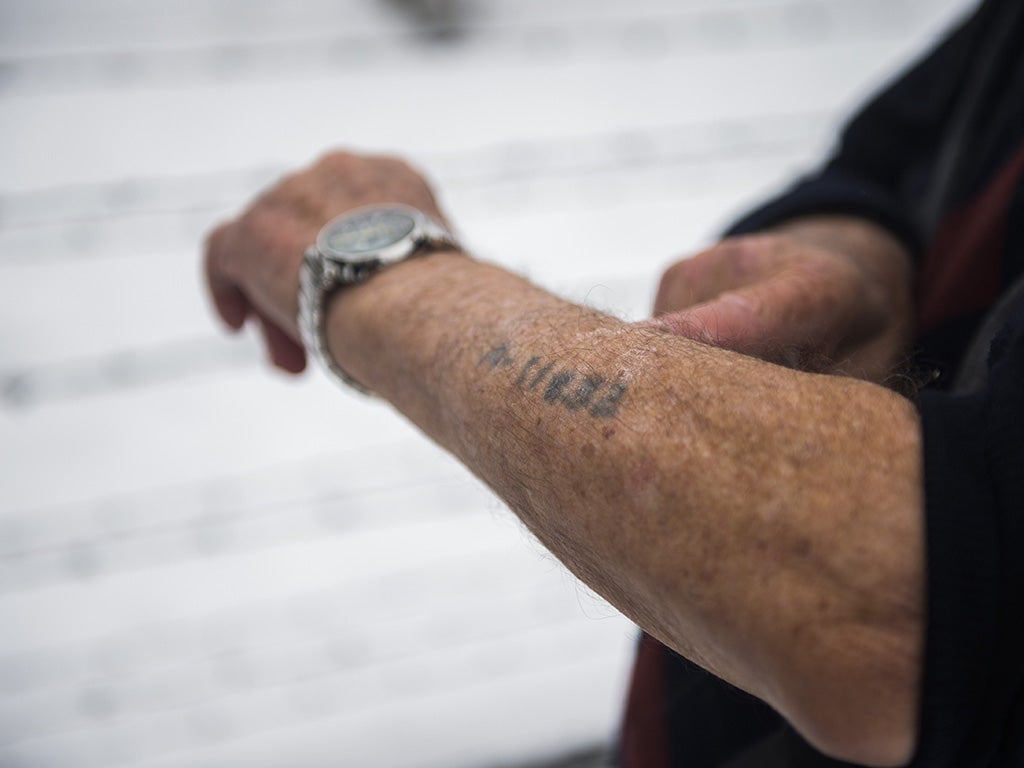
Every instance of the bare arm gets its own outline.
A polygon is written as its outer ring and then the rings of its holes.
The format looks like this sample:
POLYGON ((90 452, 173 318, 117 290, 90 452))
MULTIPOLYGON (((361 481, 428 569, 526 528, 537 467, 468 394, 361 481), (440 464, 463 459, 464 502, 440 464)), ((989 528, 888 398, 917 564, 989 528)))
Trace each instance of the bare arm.
MULTIPOLYGON (((923 598, 919 426, 911 405, 880 387, 849 379, 800 373, 649 328, 631 325, 559 299, 508 272, 450 252, 404 263, 338 295, 328 314, 328 339, 335 358, 490 484, 543 542, 580 577, 667 645, 776 707, 813 743, 835 756, 882 765, 909 760, 914 741, 923 598)), ((288 209, 287 194, 213 237, 209 270, 221 311, 228 285, 248 296, 278 294, 284 303, 260 314, 288 321, 296 260, 318 221, 294 229, 296 242, 250 240, 262 216, 288 209), (245 275, 272 275, 261 292, 245 275), (226 243, 249 242, 246 260, 226 243)))
POLYGON ((335 357, 490 484, 543 542, 579 576, 660 640, 738 686, 770 702, 821 748, 863 761, 908 759, 914 719, 921 612, 920 474, 916 417, 910 405, 885 390, 848 379, 798 373, 671 335, 651 332, 557 299, 506 272, 455 255, 439 255, 398 267, 335 301, 328 334, 335 357))

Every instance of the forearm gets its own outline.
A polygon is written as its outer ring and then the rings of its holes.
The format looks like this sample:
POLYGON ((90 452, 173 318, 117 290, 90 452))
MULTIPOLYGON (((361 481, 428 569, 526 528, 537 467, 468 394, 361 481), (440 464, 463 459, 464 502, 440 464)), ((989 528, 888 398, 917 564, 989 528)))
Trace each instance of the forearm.
POLYGON ((880 739, 886 760, 900 757, 913 722, 922 597, 919 453, 916 418, 908 404, 881 389, 851 380, 802 374, 621 321, 555 298, 512 274, 456 255, 441 254, 404 263, 345 293, 331 305, 327 332, 333 355, 351 374, 376 390, 495 489, 547 547, 590 585, 665 643, 728 680, 772 703, 811 738, 832 749, 839 740, 819 704, 872 699, 864 711, 890 723, 863 723, 864 728, 900 730, 880 739))

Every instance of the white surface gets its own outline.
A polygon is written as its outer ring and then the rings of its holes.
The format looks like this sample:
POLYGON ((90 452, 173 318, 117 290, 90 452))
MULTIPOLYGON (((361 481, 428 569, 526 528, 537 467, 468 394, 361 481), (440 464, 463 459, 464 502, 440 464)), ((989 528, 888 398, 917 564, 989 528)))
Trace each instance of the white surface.
POLYGON ((626 316, 643 317, 661 266, 705 242, 735 212, 821 156, 842 114, 935 34, 965 5, 957 0, 467 0, 460 34, 431 39, 395 3, 364 0, 0 0, 0 691, 0 765, 7 767, 170 766, 472 766, 516 763, 604 741, 615 731, 634 630, 539 549, 486 490, 384 407, 341 394, 319 376, 292 381, 265 371, 253 339, 226 339, 207 313, 196 262, 203 233, 285 169, 338 145, 403 152, 433 176, 465 239, 478 252, 565 294, 626 316))

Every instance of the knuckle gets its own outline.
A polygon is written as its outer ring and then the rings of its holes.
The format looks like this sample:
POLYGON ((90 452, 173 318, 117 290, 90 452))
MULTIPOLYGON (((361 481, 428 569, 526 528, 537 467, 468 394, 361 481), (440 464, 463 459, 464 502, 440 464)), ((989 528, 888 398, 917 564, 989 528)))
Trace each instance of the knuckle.
POLYGON ((747 264, 760 260, 775 249, 778 241, 778 235, 766 233, 755 233, 727 238, 718 243, 711 251, 716 252, 719 258, 726 258, 742 264, 747 264))
POLYGON ((733 237, 728 237, 718 242, 698 255, 700 258, 731 256, 745 252, 749 250, 751 246, 751 241, 757 236, 735 236, 733 237))
POLYGON ((724 260, 734 267, 738 272, 742 273, 755 261, 759 258, 762 242, 758 235, 726 239, 713 249, 707 253, 709 258, 724 260))

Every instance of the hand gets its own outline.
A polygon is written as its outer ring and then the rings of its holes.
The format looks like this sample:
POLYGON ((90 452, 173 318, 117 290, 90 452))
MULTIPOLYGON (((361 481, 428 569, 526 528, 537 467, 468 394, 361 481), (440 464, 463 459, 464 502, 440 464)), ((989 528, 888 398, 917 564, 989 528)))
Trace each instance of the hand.
POLYGON ((910 324, 909 257, 900 242, 873 224, 846 217, 813 217, 793 222, 768 233, 726 239, 712 248, 669 266, 662 278, 648 326, 793 367, 815 370, 831 369, 870 380, 883 381, 904 351, 910 324))
POLYGON ((304 250, 314 242, 322 226, 336 215, 367 204, 404 203, 444 222, 430 187, 420 174, 398 159, 382 157, 369 157, 333 151, 305 170, 289 176, 259 196, 241 216, 216 228, 206 239, 205 272, 212 301, 220 317, 232 330, 239 330, 249 318, 259 322, 271 361, 279 368, 294 373, 305 369, 305 355, 297 325, 299 268, 304 250))

